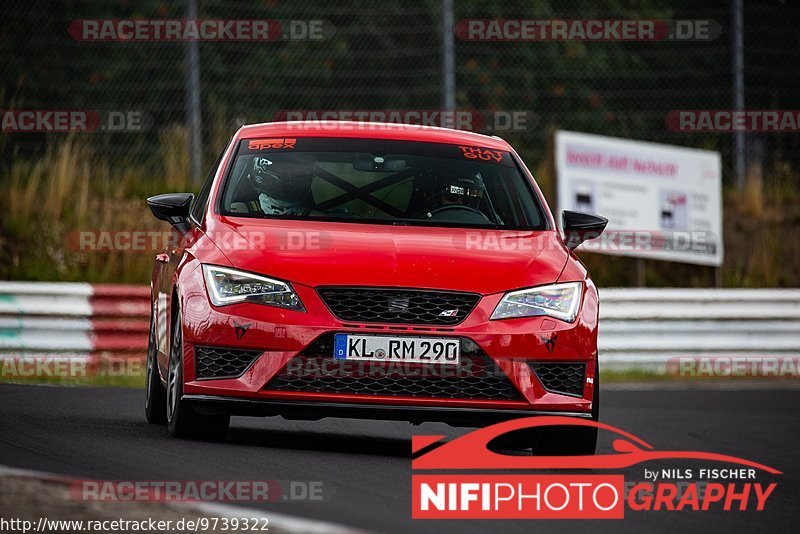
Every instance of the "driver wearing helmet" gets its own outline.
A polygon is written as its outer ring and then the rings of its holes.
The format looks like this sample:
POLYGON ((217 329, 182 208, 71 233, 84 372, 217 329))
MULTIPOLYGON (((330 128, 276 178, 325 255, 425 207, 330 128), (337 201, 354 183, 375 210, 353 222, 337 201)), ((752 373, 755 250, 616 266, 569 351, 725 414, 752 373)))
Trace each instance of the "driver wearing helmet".
POLYGON ((258 155, 253 157, 252 165, 248 171, 245 179, 257 194, 257 200, 250 203, 253 207, 267 215, 286 215, 303 216, 311 214, 313 206, 313 199, 311 195, 311 184, 314 174, 314 162, 292 161, 281 163, 275 163, 266 157, 258 155))
POLYGON ((454 178, 442 179, 434 191, 434 195, 432 201, 433 207, 424 215, 428 218, 432 217, 435 212, 446 209, 450 206, 463 206, 474 211, 479 211, 485 195, 485 186, 482 178, 478 175, 454 178))

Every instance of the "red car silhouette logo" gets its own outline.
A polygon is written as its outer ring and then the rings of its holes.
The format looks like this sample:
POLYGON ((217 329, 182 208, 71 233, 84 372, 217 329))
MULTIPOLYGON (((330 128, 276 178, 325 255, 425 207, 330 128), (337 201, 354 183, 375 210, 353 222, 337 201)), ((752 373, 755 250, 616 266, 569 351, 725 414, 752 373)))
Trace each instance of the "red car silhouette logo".
MULTIPOLYGON (((643 440, 621 429, 599 422, 559 416, 543 416, 511 420, 476 430, 424 453, 412 461, 412 469, 417 470, 514 469, 620 469, 655 460, 680 459, 703 460, 736 464, 759 469, 772 474, 783 474, 779 471, 765 465, 738 457, 702 451, 659 451, 643 440), (593 426, 619 435, 613 442, 614 454, 566 456, 510 456, 491 451, 487 446, 493 439, 512 431, 553 426, 593 426)), ((440 435, 414 436, 412 440, 412 453, 417 453, 429 447, 445 437, 440 435)))

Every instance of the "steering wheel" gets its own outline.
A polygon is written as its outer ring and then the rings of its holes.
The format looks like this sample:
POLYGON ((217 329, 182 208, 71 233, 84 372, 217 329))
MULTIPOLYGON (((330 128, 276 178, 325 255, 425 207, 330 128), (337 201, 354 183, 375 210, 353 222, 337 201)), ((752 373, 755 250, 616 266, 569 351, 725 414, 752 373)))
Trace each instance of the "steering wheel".
POLYGON ((429 212, 431 216, 441 213, 447 210, 465 210, 479 215, 488 221, 489 221, 488 217, 484 213, 477 209, 461 204, 450 204, 438 208, 429 212))

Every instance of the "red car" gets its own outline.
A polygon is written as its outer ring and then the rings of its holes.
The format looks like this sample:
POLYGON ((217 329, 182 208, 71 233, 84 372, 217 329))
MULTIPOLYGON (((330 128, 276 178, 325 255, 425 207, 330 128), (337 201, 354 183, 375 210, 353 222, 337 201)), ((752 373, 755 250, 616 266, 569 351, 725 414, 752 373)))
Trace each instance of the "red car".
MULTIPOLYGON (((607 220, 578 212, 563 212, 563 238, 531 173, 514 150, 500 138, 440 128, 341 122, 282 122, 241 127, 217 159, 198 195, 171 193, 147 199, 153 215, 173 225, 173 245, 157 256, 152 278, 152 306, 145 409, 150 423, 166 423, 173 436, 223 438, 231 415, 254 415, 316 420, 328 416, 439 422, 472 427, 525 416, 548 414, 598 418, 597 346, 598 300, 596 288, 572 251, 584 240, 599 236, 607 220)), ((595 450, 596 427, 580 427, 562 448, 584 454, 595 450)))

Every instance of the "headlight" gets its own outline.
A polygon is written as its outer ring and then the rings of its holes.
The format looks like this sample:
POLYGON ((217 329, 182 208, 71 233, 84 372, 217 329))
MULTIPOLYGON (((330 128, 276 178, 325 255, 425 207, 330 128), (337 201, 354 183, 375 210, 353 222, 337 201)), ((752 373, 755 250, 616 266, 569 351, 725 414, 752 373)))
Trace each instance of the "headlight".
POLYGON ((546 315, 569 322, 575 321, 581 298, 582 282, 572 282, 570 283, 556 284, 511 292, 507 293, 502 299, 492 314, 491 319, 504 319, 509 318, 539 316, 546 315))
POLYGON ((203 265, 203 268, 207 291, 212 303, 216 306, 222 306, 245 301, 301 311, 305 310, 299 298, 289 284, 281 281, 254 274, 223 267, 208 265, 203 265))

